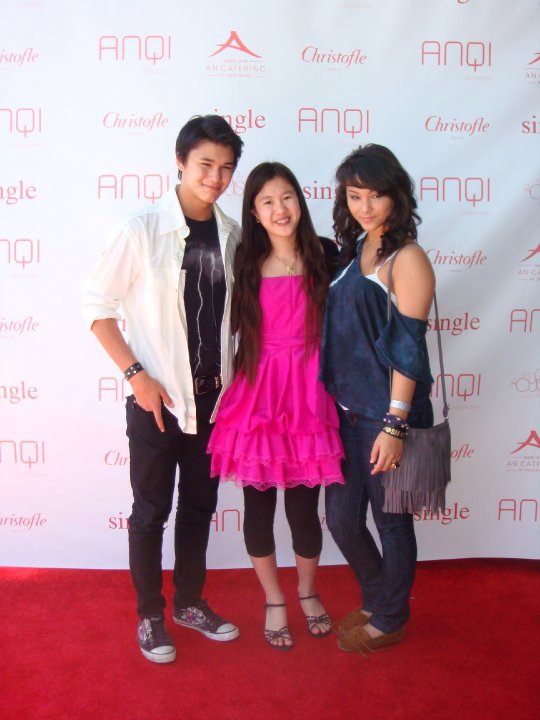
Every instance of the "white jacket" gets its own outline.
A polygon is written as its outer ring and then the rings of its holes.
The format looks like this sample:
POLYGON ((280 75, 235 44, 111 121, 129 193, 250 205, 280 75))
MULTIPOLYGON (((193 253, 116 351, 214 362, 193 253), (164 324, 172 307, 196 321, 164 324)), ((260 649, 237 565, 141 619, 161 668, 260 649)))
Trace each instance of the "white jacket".
MULTIPOLYGON (((83 316, 90 328, 95 320, 112 318, 126 321, 129 347, 148 372, 163 385, 173 400, 175 406, 169 410, 177 416, 181 431, 192 434, 197 432, 196 411, 188 347, 184 294, 185 272, 181 269, 189 229, 174 189, 163 196, 159 203, 135 215, 110 233, 106 247, 95 269, 83 284, 83 316)), ((226 293, 221 335, 222 394, 232 380, 233 340, 230 328, 230 316, 234 254, 240 239, 240 226, 214 205, 213 210, 217 223, 219 240, 225 271, 226 293)))

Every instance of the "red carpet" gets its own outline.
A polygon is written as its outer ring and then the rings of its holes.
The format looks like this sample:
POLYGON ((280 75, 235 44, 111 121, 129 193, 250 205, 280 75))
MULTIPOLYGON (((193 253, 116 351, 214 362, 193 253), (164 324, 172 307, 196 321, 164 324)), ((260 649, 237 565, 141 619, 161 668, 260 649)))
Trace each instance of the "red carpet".
MULTIPOLYGON (((282 570, 296 650, 281 654, 266 647, 263 640, 263 599, 252 570, 210 571, 206 593, 216 610, 240 624, 241 638, 231 643, 215 643, 190 630, 167 624, 177 644, 178 659, 168 666, 155 666, 144 659, 136 645, 134 597, 127 571, 97 571, 0 568, 1 653, 0 668, 0 720, 282 720, 341 720, 448 719, 531 720, 540 717, 539 607, 540 563, 534 561, 468 560, 419 563, 413 595, 412 614, 404 643, 367 658, 337 650, 334 636, 317 642, 308 636, 295 595, 294 570, 282 570)), ((338 619, 357 604, 355 584, 347 566, 321 568, 319 587, 327 608, 338 619)), ((166 573, 166 596, 171 597, 171 573, 166 573)))

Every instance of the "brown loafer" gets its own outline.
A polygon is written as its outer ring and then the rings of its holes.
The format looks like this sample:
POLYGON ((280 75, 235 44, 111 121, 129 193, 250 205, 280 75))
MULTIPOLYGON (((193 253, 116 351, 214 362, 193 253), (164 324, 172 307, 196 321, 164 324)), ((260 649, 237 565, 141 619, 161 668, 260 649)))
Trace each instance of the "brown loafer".
POLYGON ((369 652, 376 652, 384 649, 401 641, 404 636, 404 629, 402 628, 375 638, 371 638, 363 626, 357 626, 338 639, 338 647, 342 650, 350 652, 355 651, 365 655, 369 652))
POLYGON ((339 634, 343 634, 358 626, 363 626, 369 622, 370 618, 363 613, 361 608, 357 608, 344 617, 339 624, 337 629, 339 634))

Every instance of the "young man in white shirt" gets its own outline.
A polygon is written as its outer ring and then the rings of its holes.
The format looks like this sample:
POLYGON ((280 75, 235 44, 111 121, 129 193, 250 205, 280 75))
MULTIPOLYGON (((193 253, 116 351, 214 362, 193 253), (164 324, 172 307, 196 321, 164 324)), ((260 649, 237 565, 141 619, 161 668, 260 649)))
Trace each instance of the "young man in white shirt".
POLYGON ((152 662, 167 663, 176 659, 175 646, 164 624, 165 599, 162 594, 162 532, 172 508, 176 471, 179 467, 179 498, 175 522, 174 623, 198 630, 211 640, 228 641, 238 637, 238 628, 214 613, 202 598, 206 572, 206 554, 211 519, 217 504, 218 478, 210 478, 210 457, 205 453, 219 399, 232 379, 233 342, 230 330, 232 266, 241 231, 237 223, 222 212, 215 202, 228 186, 242 152, 243 142, 222 117, 215 115, 194 116, 179 132, 176 144, 176 160, 181 182, 155 205, 137 214, 111 234, 107 247, 83 288, 83 312, 87 323, 134 391, 125 401, 130 454, 130 476, 134 499, 129 524, 129 562, 137 597, 139 647, 144 656, 152 662), (124 317, 129 340, 125 340, 117 322, 124 317))

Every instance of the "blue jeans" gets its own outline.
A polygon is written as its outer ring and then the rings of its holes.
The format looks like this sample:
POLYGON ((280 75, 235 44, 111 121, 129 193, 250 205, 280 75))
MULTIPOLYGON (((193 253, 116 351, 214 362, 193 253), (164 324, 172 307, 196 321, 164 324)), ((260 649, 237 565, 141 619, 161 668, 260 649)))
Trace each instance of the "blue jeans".
POLYGON ((412 514, 383 513, 384 491, 381 485, 380 474, 371 476, 370 454, 375 440, 381 429, 381 422, 358 416, 351 418, 338 406, 341 426, 340 430, 346 457, 343 468, 346 485, 333 484, 326 488, 326 506, 327 524, 336 543, 355 574, 362 590, 362 608, 373 614, 370 623, 384 633, 395 631, 405 624, 409 616, 409 599, 415 575, 417 548, 412 514), (381 554, 366 524, 368 503, 370 503, 382 550, 381 554))

